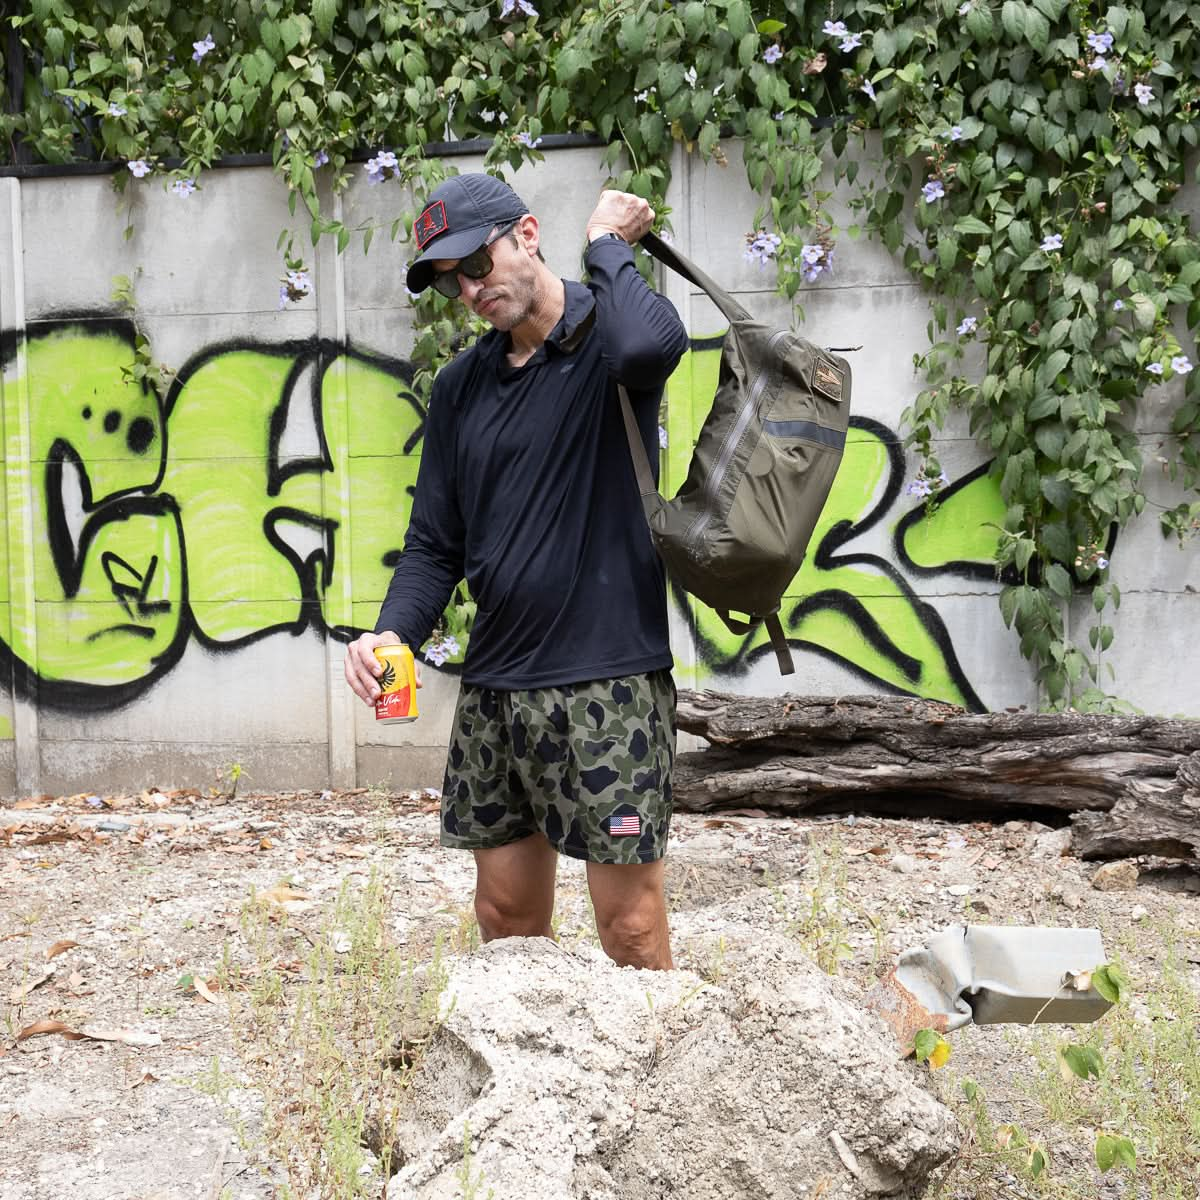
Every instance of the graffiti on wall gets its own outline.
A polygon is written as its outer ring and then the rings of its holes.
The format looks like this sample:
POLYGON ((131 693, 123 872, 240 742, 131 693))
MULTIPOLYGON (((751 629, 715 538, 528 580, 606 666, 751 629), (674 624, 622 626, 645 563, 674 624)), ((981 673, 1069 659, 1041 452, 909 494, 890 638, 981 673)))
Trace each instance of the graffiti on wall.
MULTIPOLYGON (((1 344, 5 428, 27 427, 27 462, 9 465, 9 486, 0 495, 0 521, 23 523, 31 538, 0 540, 0 650, 17 686, 47 705, 95 711, 126 704, 172 668, 192 638, 211 651, 232 650, 264 637, 308 631, 343 640, 373 626, 406 526, 426 414, 411 390, 408 363, 317 340, 269 344, 242 342, 205 347, 178 373, 164 399, 132 381, 134 330, 122 319, 64 319, 36 324, 20 343, 11 335, 1 344), (20 561, 6 561, 14 544, 20 561)), ((794 645, 834 658, 879 687, 981 708, 937 610, 919 598, 893 560, 855 548, 869 529, 898 516, 892 555, 912 573, 984 570, 991 551, 986 530, 1000 502, 994 483, 981 471, 947 489, 936 505, 902 508, 903 456, 895 433, 877 422, 856 418, 834 490, 782 613, 794 645)), ((665 487, 682 477, 688 451, 715 388, 720 338, 696 340, 671 382, 665 487)), ((712 613, 677 596, 706 671, 739 674, 767 650, 765 635, 733 636, 712 613)))

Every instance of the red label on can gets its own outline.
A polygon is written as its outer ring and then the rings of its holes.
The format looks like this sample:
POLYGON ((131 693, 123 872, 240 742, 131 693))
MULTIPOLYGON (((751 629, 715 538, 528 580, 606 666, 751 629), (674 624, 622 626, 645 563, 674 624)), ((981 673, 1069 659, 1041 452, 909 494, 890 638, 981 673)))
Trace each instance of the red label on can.
POLYGON ((411 692, 409 687, 405 686, 397 690, 381 694, 375 701, 375 714, 377 720, 401 718, 410 716, 410 698, 411 692))

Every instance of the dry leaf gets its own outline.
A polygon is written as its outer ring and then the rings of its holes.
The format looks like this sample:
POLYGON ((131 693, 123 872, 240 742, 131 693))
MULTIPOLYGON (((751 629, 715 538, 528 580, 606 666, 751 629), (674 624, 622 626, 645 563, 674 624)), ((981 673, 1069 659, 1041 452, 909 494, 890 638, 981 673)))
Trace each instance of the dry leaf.
POLYGON ((72 1030, 62 1022, 54 1020, 44 1019, 22 1029, 17 1035, 15 1041, 19 1043, 29 1038, 45 1034, 59 1033, 72 1040, 81 1040, 85 1035, 72 1030))
POLYGON ((141 1077, 130 1085, 130 1091, 145 1083, 157 1082, 159 1078, 149 1071, 145 1071, 141 1077))
POLYGON ((266 850, 273 848, 273 843, 269 837, 263 837, 259 843, 259 849, 266 850))
POLYGON ((1000 867, 1002 860, 998 857, 994 855, 987 855, 982 861, 982 865, 985 869, 990 871, 995 870, 1000 867))
POLYGON ((84 978, 80 972, 76 970, 69 976, 67 981, 68 987, 72 990, 77 990, 84 984, 84 978))
POLYGON ((22 985, 13 989, 10 995, 10 1002, 17 1005, 29 994, 52 977, 55 973, 55 967, 47 966, 41 975, 22 985))
POLYGON ((308 894, 292 888, 288 885, 281 883, 269 889, 261 891, 256 894, 256 899, 262 900, 272 904, 282 905, 292 901, 308 900, 308 894))
POLYGON ((78 947, 79 943, 73 940, 61 940, 54 943, 46 952, 46 960, 49 961, 69 949, 78 947))
POLYGON ((197 994, 205 1000, 213 1004, 219 1004, 218 1000, 209 984, 198 976, 193 978, 193 987, 197 994))
POLYGON ((874 855, 883 855, 887 853, 886 847, 879 845, 872 845, 874 846, 859 848, 853 848, 846 851, 847 856, 857 856, 869 854, 874 855))
POLYGON ((38 796, 36 797, 29 797, 18 800, 12 807, 17 810, 30 810, 45 807, 48 803, 52 802, 52 798, 48 796, 38 796))
POLYGON ((64 829, 55 829, 35 837, 28 842, 27 845, 39 845, 66 842, 72 840, 73 834, 64 829))
POLYGON ((811 59, 806 62, 802 69, 803 74, 808 75, 814 75, 823 72, 828 62, 827 55, 823 52, 819 52, 811 59))
POLYGON ((349 845, 339 845, 334 848, 338 854, 344 857, 359 858, 367 858, 368 852, 364 847, 349 845))

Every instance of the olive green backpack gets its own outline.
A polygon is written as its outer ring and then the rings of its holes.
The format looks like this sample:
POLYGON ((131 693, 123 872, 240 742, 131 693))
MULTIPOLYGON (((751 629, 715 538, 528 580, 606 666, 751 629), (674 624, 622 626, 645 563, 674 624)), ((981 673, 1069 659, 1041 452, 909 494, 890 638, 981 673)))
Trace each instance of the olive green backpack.
POLYGON ((841 461, 848 426, 851 377, 848 361, 819 348, 788 329, 774 329, 760 322, 674 248, 649 233, 639 242, 652 256, 706 292, 730 322, 723 344, 718 389, 696 443, 685 482, 670 502, 659 495, 625 387, 619 389, 633 463, 653 540, 674 581, 716 611, 731 631, 741 634, 764 622, 784 675, 795 669, 778 615, 783 594, 798 570, 841 461), (732 612, 748 615, 749 624, 733 619, 732 612))

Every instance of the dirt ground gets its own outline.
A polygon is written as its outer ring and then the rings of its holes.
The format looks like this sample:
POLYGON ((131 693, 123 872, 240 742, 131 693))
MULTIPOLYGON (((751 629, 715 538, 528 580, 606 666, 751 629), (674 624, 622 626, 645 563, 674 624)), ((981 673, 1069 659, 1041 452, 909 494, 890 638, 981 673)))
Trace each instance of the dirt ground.
MULTIPOLYGON (((281 1194, 257 1136, 262 1104, 228 998, 221 994, 222 963, 246 953, 242 914, 253 897, 293 909, 299 926, 329 910, 342 888, 362 889, 375 871, 390 888, 390 935, 419 958, 439 930, 455 945, 466 945, 472 872, 470 856, 437 846, 436 794, 372 790, 221 797, 191 791, 120 796, 38 797, 0 802, 0 1121, 0 1200, 247 1200, 281 1194), (218 1096, 207 1082, 220 1076, 238 1083, 218 1096)), ((1023 820, 1000 826, 857 816, 793 819, 743 812, 710 816, 676 815, 667 878, 677 965, 701 971, 691 940, 712 930, 712 907, 751 889, 769 888, 778 899, 772 918, 840 966, 842 976, 866 988, 900 953, 953 922, 1099 927, 1107 954, 1126 967, 1144 1010, 1171 946, 1182 947, 1181 972, 1192 993, 1200 991, 1200 877, 1191 867, 1141 860, 1120 891, 1093 887, 1096 866, 1058 855, 1054 832, 1023 820)), ((988 1089, 995 1119, 1036 1129, 1055 1169, 1080 1169, 1091 1145, 1064 1126, 1040 1122, 1019 1078, 1030 1069, 1030 1047, 1002 1026, 954 1033, 952 1065, 930 1084, 949 1090, 968 1075, 988 1089)), ((558 937, 564 945, 593 938, 581 864, 567 861, 560 871, 558 937)), ((285 979, 303 969, 297 959, 275 963, 285 979)))

